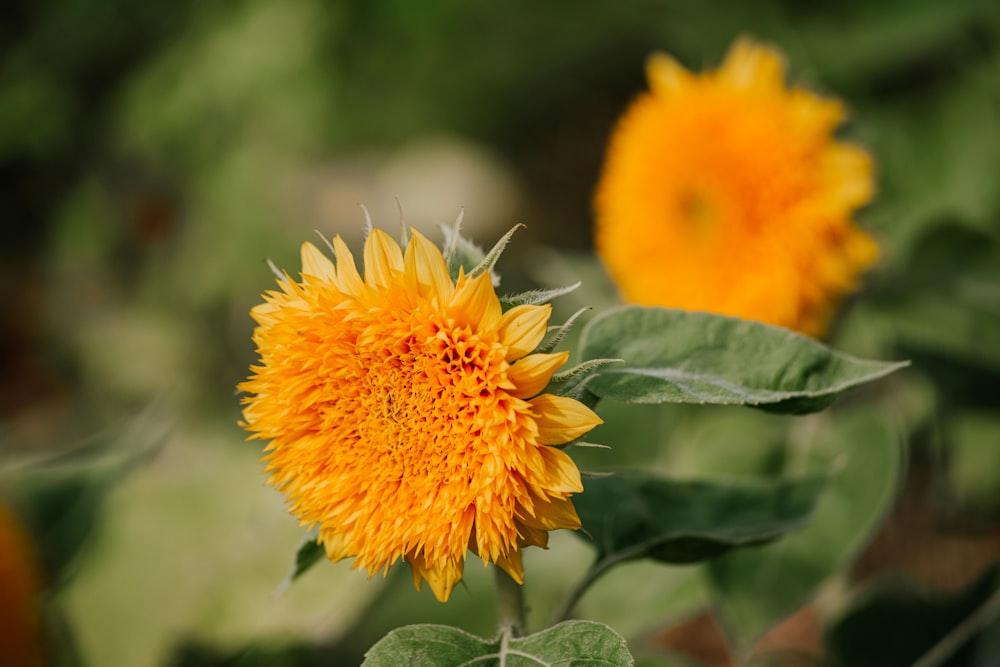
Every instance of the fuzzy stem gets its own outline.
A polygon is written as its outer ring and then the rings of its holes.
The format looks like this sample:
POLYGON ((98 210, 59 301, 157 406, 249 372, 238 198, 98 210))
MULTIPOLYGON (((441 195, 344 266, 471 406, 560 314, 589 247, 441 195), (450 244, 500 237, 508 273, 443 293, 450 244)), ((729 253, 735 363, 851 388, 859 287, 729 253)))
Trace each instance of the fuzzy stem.
POLYGON ((526 628, 525 609, 523 590, 523 586, 512 579, 508 573, 501 567, 494 565, 497 600, 497 620, 501 633, 507 632, 513 637, 523 636, 526 628))

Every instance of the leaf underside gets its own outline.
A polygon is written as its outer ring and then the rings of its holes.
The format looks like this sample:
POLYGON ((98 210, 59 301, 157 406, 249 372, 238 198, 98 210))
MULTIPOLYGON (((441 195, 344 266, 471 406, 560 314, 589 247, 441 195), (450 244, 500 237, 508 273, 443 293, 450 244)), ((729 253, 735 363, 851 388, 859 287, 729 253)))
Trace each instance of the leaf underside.
POLYGON ((602 367, 588 380, 587 390, 599 398, 632 403, 686 403, 748 405, 777 412, 798 414, 819 411, 829 406, 844 391, 882 377, 904 367, 906 363, 863 360, 833 350, 815 340, 786 329, 752 321, 706 313, 651 307, 628 306, 600 314, 582 330, 580 359, 624 358, 624 365, 602 367))

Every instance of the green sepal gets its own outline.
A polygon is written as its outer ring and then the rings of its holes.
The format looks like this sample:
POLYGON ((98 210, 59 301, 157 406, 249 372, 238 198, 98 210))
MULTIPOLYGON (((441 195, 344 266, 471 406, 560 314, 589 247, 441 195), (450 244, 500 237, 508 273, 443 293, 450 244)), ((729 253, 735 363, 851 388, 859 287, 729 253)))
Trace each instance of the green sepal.
POLYGON ((491 249, 469 273, 472 278, 489 271, 495 287, 499 282, 493 270, 500 257, 513 236, 518 230, 524 227, 521 223, 513 227, 498 240, 491 249))
POLYGON ((547 332, 542 342, 534 352, 547 353, 555 349, 567 336, 576 322, 582 314, 590 310, 590 307, 583 307, 577 311, 572 315, 561 325, 549 327, 547 332))
POLYGON ((445 237, 445 242, 442 253, 452 280, 457 280, 460 268, 468 275, 483 261, 486 255, 482 249, 474 243, 461 235, 460 226, 462 215, 460 214, 454 225, 450 227, 442 225, 441 229, 445 237))
POLYGON ((587 382, 603 367, 611 364, 625 362, 621 359, 593 359, 580 363, 565 371, 553 375, 551 382, 558 387, 557 394, 577 399, 585 395, 587 382))
POLYGON ((568 294, 576 290, 582 283, 577 281, 576 283, 558 288, 529 290, 524 292, 501 296, 500 301, 502 306, 505 311, 515 306, 522 305, 539 305, 551 302, 555 298, 568 294))

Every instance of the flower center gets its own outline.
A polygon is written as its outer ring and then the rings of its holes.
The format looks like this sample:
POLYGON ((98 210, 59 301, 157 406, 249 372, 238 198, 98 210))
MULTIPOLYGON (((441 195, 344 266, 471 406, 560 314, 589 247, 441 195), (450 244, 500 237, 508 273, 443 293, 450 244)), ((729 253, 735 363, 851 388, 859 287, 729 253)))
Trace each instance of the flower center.
POLYGON ((470 482, 467 470, 489 452, 483 451, 488 408, 497 398, 498 385, 503 379, 503 354, 496 342, 464 328, 449 327, 449 322, 422 319, 414 329, 399 319, 370 340, 378 342, 368 346, 359 345, 367 336, 359 336, 357 360, 365 381, 362 399, 353 412, 360 423, 350 446, 357 448, 363 459, 373 462, 377 459, 388 462, 376 465, 385 483, 418 478, 470 482))
POLYGON ((717 221, 717 208, 711 197, 701 188, 694 186, 682 190, 678 193, 676 201, 681 217, 689 223, 689 227, 699 237, 705 237, 714 229, 717 221))

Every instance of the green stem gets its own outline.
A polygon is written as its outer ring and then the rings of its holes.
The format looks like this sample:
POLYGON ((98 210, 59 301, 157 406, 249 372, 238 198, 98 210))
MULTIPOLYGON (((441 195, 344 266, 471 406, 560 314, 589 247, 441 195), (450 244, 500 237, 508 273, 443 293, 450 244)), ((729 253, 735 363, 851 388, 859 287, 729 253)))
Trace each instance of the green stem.
POLYGON ((577 604, 583 595, 597 579, 609 569, 621 561, 623 559, 611 558, 605 558, 592 566, 567 596, 555 614, 553 624, 557 624, 570 618, 577 604))
POLYGON ((502 634, 507 633, 513 637, 519 637, 524 635, 526 626, 523 586, 512 579, 508 573, 501 567, 494 565, 495 579, 497 598, 497 622, 502 634))

